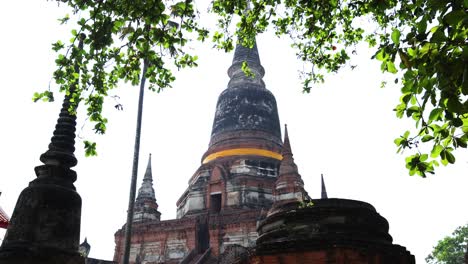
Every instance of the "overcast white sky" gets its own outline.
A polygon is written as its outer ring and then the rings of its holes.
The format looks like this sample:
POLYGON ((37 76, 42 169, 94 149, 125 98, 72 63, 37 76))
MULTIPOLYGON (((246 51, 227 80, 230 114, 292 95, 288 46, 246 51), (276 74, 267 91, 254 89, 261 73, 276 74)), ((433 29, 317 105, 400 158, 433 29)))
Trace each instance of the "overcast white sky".
MULTIPOLYGON (((355 71, 346 70, 328 77, 327 83, 315 89, 309 94, 302 93, 297 71, 301 67, 287 41, 266 34, 258 37, 258 45, 262 63, 266 71, 264 80, 277 99, 281 124, 287 123, 294 156, 309 194, 317 199, 320 195, 320 174, 324 173, 329 197, 355 199, 371 203, 389 222, 394 243, 407 247, 416 257, 417 263, 424 263, 424 259, 438 240, 451 233, 456 227, 467 223, 468 179, 468 156, 466 150, 457 151, 457 162, 454 166, 438 168, 437 174, 426 179, 408 176, 404 164, 404 156, 397 155, 393 140, 413 125, 411 121, 398 120, 392 110, 399 98, 399 87, 390 85, 384 89, 378 88, 383 78, 378 64, 369 59, 372 54, 364 47, 360 49, 355 63, 360 65, 355 71)), ((18 0, 0 2, 0 23, 2 31, 0 46, 0 85, 3 95, 0 100, 1 129, 0 134, 0 166, 2 170, 0 178, 0 205, 11 216, 19 193, 35 178, 34 167, 40 165, 39 157, 47 148, 58 114, 62 95, 56 94, 57 103, 33 103, 31 99, 33 93, 47 88, 52 75, 55 56, 51 51, 51 43, 59 39, 67 40, 71 37, 55 20, 65 12, 55 2, 18 0)), ((176 202, 187 186, 187 182, 200 164, 202 155, 208 146, 217 97, 228 83, 227 71, 233 55, 212 50, 209 44, 196 46, 200 67, 176 73, 177 80, 171 89, 159 94, 147 92, 144 109, 141 153, 138 186, 141 181, 147 162, 148 153, 152 153, 156 196, 163 219, 175 218, 176 202)), ((81 239, 87 238, 92 247, 90 257, 112 259, 114 251, 114 233, 125 223, 132 160, 136 117, 137 88, 125 85, 110 94, 119 96, 125 111, 115 111, 113 99, 108 99, 105 112, 110 121, 107 135, 97 137, 99 157, 83 158, 82 140, 77 139, 78 177, 76 186, 83 200, 81 239)), ((83 136, 94 138, 87 125, 83 136)))

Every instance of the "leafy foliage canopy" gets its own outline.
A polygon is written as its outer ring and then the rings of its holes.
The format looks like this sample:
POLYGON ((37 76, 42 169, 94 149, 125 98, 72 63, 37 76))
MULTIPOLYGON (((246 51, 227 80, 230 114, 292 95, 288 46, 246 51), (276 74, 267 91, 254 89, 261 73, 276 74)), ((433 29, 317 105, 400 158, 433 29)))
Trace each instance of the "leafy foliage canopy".
MULTIPOLYGON (((410 175, 418 175, 426 177, 427 173, 434 173, 434 167, 456 162, 453 152, 456 148, 467 148, 468 138, 468 0, 439 1, 435 0, 386 1, 380 0, 365 0, 361 1, 341 0, 324 1, 320 0, 254 0, 248 9, 245 1, 225 0, 214 0, 213 11, 221 16, 220 25, 226 32, 234 14, 241 15, 240 22, 236 24, 237 35, 251 46, 254 36, 272 26, 278 36, 286 35, 292 38, 298 56, 308 66, 303 73, 303 90, 309 92, 313 84, 323 82, 326 73, 336 72, 344 66, 348 65, 357 44, 364 41, 377 50, 373 58, 381 62, 381 71, 395 75, 395 82, 401 86, 401 98, 394 110, 398 118, 408 117, 414 120, 416 128, 415 132, 406 131, 400 138, 394 139, 399 152, 409 148, 412 152, 406 159, 406 165, 410 175), (420 146, 423 142, 432 147, 425 152, 420 146)), ((222 44, 225 48, 231 47, 232 38, 228 34, 222 44)))
MULTIPOLYGON (((196 66, 196 56, 186 53, 185 48, 188 41, 211 39, 217 48, 229 51, 233 49, 235 36, 244 46, 252 46, 256 35, 272 29, 276 35, 291 37, 296 54, 305 63, 305 69, 302 73, 304 91, 309 92, 313 85, 323 82, 327 73, 336 72, 350 64, 352 55, 356 52, 356 45, 366 41, 375 51, 373 58, 381 62, 381 71, 395 75, 395 82, 401 86, 401 97, 395 108, 397 118, 407 117, 414 120, 416 129, 404 132, 395 142, 399 151, 411 150, 405 162, 410 175, 419 175, 424 177, 440 164, 455 163, 454 149, 468 147, 468 0, 410 0, 406 1, 384 0, 212 0, 210 11, 218 16, 217 29, 208 30, 200 26, 200 19, 191 0, 170 2, 159 0, 101 0, 97 1, 75 0, 59 0, 86 16, 79 20, 70 47, 59 41, 53 44, 53 49, 60 53, 56 61, 58 67, 54 75, 56 81, 64 91, 69 91, 69 84, 79 77, 82 89, 77 93, 76 102, 83 100, 87 106, 90 120, 96 122, 95 129, 97 133, 104 133, 107 120, 101 115, 104 96, 122 80, 138 83, 142 59, 147 59, 150 63, 147 75, 152 91, 169 87, 174 78, 166 59, 170 58, 176 67, 196 66), (78 52, 75 47, 76 36, 86 34, 85 49, 78 52), (83 57, 80 75, 76 74, 71 66, 79 56, 83 57), (90 91, 86 97, 81 95, 84 90, 90 91), (420 145, 428 145, 427 150, 420 145)), ((50 92, 36 93, 34 100, 54 98, 50 92)), ((96 145, 88 142, 87 147, 96 145)))
MULTIPOLYGON (((57 67, 54 73, 55 82, 60 86, 60 90, 70 94, 70 86, 79 83, 72 95, 72 105, 70 110, 74 111, 82 100, 86 106, 88 119, 94 123, 94 131, 99 134, 105 133, 108 120, 102 114, 104 100, 110 90, 115 88, 120 80, 138 85, 143 60, 147 61, 149 65, 145 75, 150 84, 149 89, 158 92, 165 88, 170 87, 175 78, 171 70, 171 65, 180 68, 196 66, 197 57, 187 52, 186 45, 190 38, 197 38, 203 40, 209 32, 198 25, 197 14, 191 1, 175 1, 169 5, 166 1, 154 0, 137 1, 129 0, 110 1, 60 0, 72 8, 74 14, 78 14, 81 18, 76 21, 76 29, 72 29, 72 37, 68 45, 59 40, 52 44, 52 49, 57 52, 56 63, 57 67), (77 46, 79 38, 84 38, 84 47, 79 50, 77 46), (79 61, 79 67, 73 66, 79 61)), ((40 93, 35 93, 33 100, 54 100, 53 94, 50 90, 40 93)), ((86 155, 96 155, 96 146, 94 142, 85 141, 86 155)), ((70 19, 69 14, 58 20, 62 23, 67 23, 70 19)))

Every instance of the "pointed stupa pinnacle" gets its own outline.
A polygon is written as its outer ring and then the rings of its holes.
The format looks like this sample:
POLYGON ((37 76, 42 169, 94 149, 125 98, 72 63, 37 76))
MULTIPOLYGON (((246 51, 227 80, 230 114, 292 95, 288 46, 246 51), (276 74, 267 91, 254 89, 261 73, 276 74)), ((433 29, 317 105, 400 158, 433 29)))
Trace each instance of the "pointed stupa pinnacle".
POLYGON ((134 209, 133 222, 139 222, 152 220, 159 221, 161 214, 158 210, 158 205, 156 201, 155 192, 153 188, 153 182, 151 164, 151 155, 150 153, 146 171, 143 180, 142 184, 138 192, 138 195, 135 202, 134 209))
POLYGON ((321 199, 328 199, 328 197, 325 185, 324 180, 323 174, 321 174, 321 199))
POLYGON ((68 95, 63 104, 62 109, 57 122, 55 130, 47 151, 40 156, 40 161, 45 164, 35 168, 36 174, 39 178, 46 177, 50 177, 50 166, 62 169, 61 178, 66 178, 73 183, 76 179, 76 173, 69 169, 77 164, 77 160, 74 154, 75 147, 74 144, 76 120, 76 116, 69 113, 68 109, 70 106, 68 95))
POLYGON ((288 133, 287 124, 285 124, 285 132, 283 146, 283 152, 282 150, 283 157, 283 159, 285 155, 288 156, 292 157, 293 156, 291 147, 288 133))
MULTIPOLYGON (((76 115, 76 114, 70 112, 71 108, 76 109, 77 105, 73 104, 71 99, 76 91, 76 83, 71 85, 69 93, 65 95, 65 96, 61 111, 47 151, 40 156, 40 161, 46 165, 37 166, 35 169, 36 174, 38 178, 60 178, 72 183, 76 180, 76 172, 75 172, 69 168, 76 166, 77 160, 74 154, 75 148, 76 115)), ((84 34, 82 34, 78 47, 79 50, 83 49, 84 34)), ((75 65, 75 72, 79 72, 79 66, 75 65)), ((75 97, 75 102, 80 102, 75 97)))
MULTIPOLYGON (((232 63, 231 67, 228 70, 228 75, 231 79, 228 85, 229 88, 238 86, 240 84, 244 84, 249 82, 258 83, 263 89, 265 85, 262 78, 266 72, 261 64, 255 36, 251 39, 247 37, 244 39, 238 39, 236 46, 232 63), (244 62, 246 64, 249 70, 252 74, 251 76, 247 76, 245 72, 242 70, 244 62)), ((251 2, 247 1, 245 9, 243 14, 247 14, 251 9, 251 2)))
POLYGON ((285 125, 285 134, 284 138, 282 154, 283 158, 281 162, 279 174, 280 176, 285 174, 289 174, 293 173, 298 174, 298 170, 297 166, 294 161, 293 155, 289 138, 287 127, 287 125, 285 125))
POLYGON ((63 167, 70 168, 77 164, 77 160, 74 155, 75 145, 74 147, 75 140, 74 142, 75 135, 76 117, 74 114, 70 114, 68 110, 70 106, 68 95, 62 106, 62 109, 57 122, 55 129, 54 134, 49 145, 48 149, 45 153, 41 155, 40 159, 44 164, 49 165, 55 165, 63 167))
MULTIPOLYGON (((58 166, 65 168, 70 168, 76 166, 77 160, 74 154, 75 148, 76 117, 75 113, 70 113, 70 108, 74 109, 78 106, 71 103, 72 96, 74 96, 76 83, 70 87, 69 93, 65 97, 53 135, 47 151, 40 156, 40 160, 46 165, 58 166)), ((83 41, 86 36, 82 35, 77 49, 83 49, 83 41)), ((75 66, 75 72, 79 72, 79 66, 75 66)), ((36 173, 40 176, 38 172, 41 166, 36 169, 36 173)))
POLYGON ((153 188, 153 182, 151 164, 151 155, 150 153, 147 168, 144 176, 142 184, 138 192, 138 195, 136 199, 138 201, 144 199, 149 199, 154 201, 155 199, 155 192, 153 188))
POLYGON ((294 200, 295 201, 302 201, 310 198, 304 188, 304 183, 298 171, 298 168, 294 161, 290 142, 287 127, 285 124, 285 132, 283 144, 282 153, 283 158, 280 163, 279 172, 275 185, 275 190, 274 190, 276 202, 281 202, 294 200))
POLYGON ((255 38, 253 39, 250 47, 245 43, 237 43, 232 63, 228 71, 228 76, 231 78, 228 84, 228 88, 233 88, 241 86, 245 86, 247 84, 257 84, 256 88, 265 88, 265 85, 262 79, 265 73, 263 66, 261 64, 258 50, 255 38), (252 74, 252 75, 247 76, 243 69, 244 62, 247 65, 248 69, 252 74))
POLYGON ((151 181, 151 182, 153 181, 152 176, 151 159, 151 154, 150 152, 149 157, 148 164, 146 170, 143 180, 146 181, 151 181))

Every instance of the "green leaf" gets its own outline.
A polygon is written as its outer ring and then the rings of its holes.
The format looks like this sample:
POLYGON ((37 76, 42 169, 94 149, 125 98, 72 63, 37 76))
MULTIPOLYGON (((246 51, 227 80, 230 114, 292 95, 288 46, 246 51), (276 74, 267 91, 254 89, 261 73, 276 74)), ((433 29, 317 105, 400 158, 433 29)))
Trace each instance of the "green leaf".
POLYGON ((57 52, 59 50, 65 47, 64 46, 64 45, 60 40, 58 41, 57 42, 52 44, 53 48, 52 46, 52 49, 57 52))
POLYGON ((462 130, 464 133, 468 133, 468 117, 464 117, 466 118, 462 118, 463 123, 462 130))
POLYGON ((410 134, 410 131, 405 131, 404 135, 403 136, 406 140, 410 134))
MULTIPOLYGON (((423 17, 420 22, 417 23, 417 29, 419 34, 424 34, 426 32, 427 26, 427 19, 424 17, 423 17)), ((435 0, 438 1, 440 0, 435 0)))
POLYGON ((428 154, 423 154, 420 156, 420 160, 422 161, 426 161, 428 158, 428 154))
POLYGON ((70 19, 69 14, 66 14, 65 17, 64 17, 60 19, 57 20, 61 22, 59 23, 62 24, 68 23, 66 22, 70 19))
POLYGON ((401 138, 396 138, 394 141, 394 143, 398 146, 400 146, 405 139, 400 137, 401 138))
POLYGON ((446 38, 444 31, 444 27, 438 26, 436 30, 433 33, 431 38, 431 42, 439 43, 443 42, 447 40, 447 36, 446 38))
POLYGON ((430 113, 429 118, 428 122, 437 121, 441 120, 442 112, 443 114, 443 109, 441 108, 437 108, 433 109, 430 113))
POLYGON ((397 46, 400 42, 400 36, 401 34, 399 30, 395 28, 394 28, 391 35, 391 38, 394 44, 395 43, 397 46))
POLYGON ((45 91, 41 93, 35 92, 32 99, 34 103, 42 99, 42 101, 47 102, 52 102, 54 101, 54 97, 52 92, 50 91, 45 91))
POLYGON ((395 109, 393 110, 396 112, 396 116, 399 118, 402 118, 404 113, 406 109, 406 104, 404 103, 400 103, 402 104, 397 105, 395 109))
POLYGON ((433 139, 435 138, 431 135, 426 135, 422 137, 421 141, 423 142, 427 142, 432 140, 433 139))
POLYGON ((380 49, 375 55, 375 58, 380 61, 384 61, 387 60, 388 56, 389 57, 388 53, 387 55, 384 49, 380 49))
POLYGON ((397 73, 397 70, 394 63, 391 61, 387 61, 387 70, 391 73, 397 73))
POLYGON ((387 83, 388 82, 382 81, 380 85, 380 88, 385 88, 387 83))
POLYGON ((459 118, 454 118, 452 121, 453 126, 458 127, 462 126, 463 125, 463 121, 459 118))
POLYGON ((85 154, 86 157, 93 156, 97 156, 96 145, 96 143, 85 140, 84 142, 85 154))
POLYGON ((455 138, 455 141, 458 146, 463 148, 467 148, 468 147, 467 140, 466 138, 462 137, 460 138, 455 138))
POLYGON ((441 159, 442 166, 443 165, 445 166, 448 165, 448 163, 449 163, 447 159, 443 158, 445 159, 441 159))
POLYGON ((42 94, 41 94, 37 92, 35 92, 32 99, 34 103, 35 102, 39 101, 42 97, 42 94))
POLYGON ((251 70, 246 61, 243 61, 242 64, 241 68, 243 72, 244 72, 246 76, 253 78, 255 75, 255 73, 251 70))
POLYGON ((463 20, 468 15, 462 10, 453 10, 444 16, 443 20, 452 26, 455 26, 463 20))
POLYGON ((454 164, 455 162, 455 158, 453 154, 449 151, 447 149, 446 154, 446 158, 449 163, 454 164))
POLYGON ((448 98, 447 105, 448 110, 451 112, 459 113, 463 110, 463 106, 460 102, 457 96, 456 95, 452 95, 452 96, 448 98))
POLYGON ((444 149, 440 144, 435 144, 431 152, 431 158, 437 158, 441 153, 444 149))
POLYGON ((418 113, 420 113, 421 110, 419 106, 410 106, 412 107, 408 108, 406 113, 407 115, 407 117, 413 116, 418 113))

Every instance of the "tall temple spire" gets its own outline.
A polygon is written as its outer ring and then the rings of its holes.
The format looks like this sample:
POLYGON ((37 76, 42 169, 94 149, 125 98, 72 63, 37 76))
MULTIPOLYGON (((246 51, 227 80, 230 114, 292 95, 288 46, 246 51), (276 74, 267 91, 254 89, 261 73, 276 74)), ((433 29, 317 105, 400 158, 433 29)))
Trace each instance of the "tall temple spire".
POLYGON ((202 160, 203 164, 209 162, 217 158, 222 157, 236 155, 243 153, 249 155, 258 155, 281 160, 281 132, 276 101, 274 96, 265 86, 263 79, 265 71, 261 64, 257 45, 254 39, 251 48, 242 45, 244 43, 238 43, 235 50, 233 60, 228 72, 230 79, 226 89, 222 92, 218 99, 209 147, 202 160), (251 74, 247 74, 242 70, 245 62, 251 74))
POLYGON ((256 88, 265 88, 265 84, 262 79, 265 73, 263 66, 261 64, 257 46, 255 39, 252 48, 246 47, 239 43, 237 44, 234 55, 232 64, 228 71, 228 76, 231 78, 228 84, 228 88, 232 88, 243 85, 248 84, 256 84, 259 86, 256 88), (245 62, 249 69, 253 75, 247 76, 242 67, 245 62))
POLYGON ((283 148, 282 152, 283 158, 284 160, 284 156, 288 156, 287 157, 292 159, 293 157, 291 156, 293 156, 291 147, 288 133, 287 124, 285 124, 285 130, 284 134, 283 148))
POLYGON ((135 206, 134 213, 133 222, 139 222, 151 220, 155 220, 159 221, 161 213, 156 209, 158 209, 158 205, 156 201, 155 192, 153 186, 153 182, 151 162, 151 154, 149 154, 149 158, 148 163, 141 187, 138 191, 138 195, 135 202, 135 206))
POLYGON ((155 201, 155 192, 153 188, 152 168, 151 167, 151 154, 149 154, 149 158, 148 163, 142 184, 138 192, 138 195, 136 199, 137 201, 139 200, 146 199, 150 199, 155 201))
POLYGON ((252 45, 239 41, 236 46, 232 62, 228 70, 230 81, 218 97, 209 146, 201 159, 201 165, 189 182, 189 186, 177 202, 177 218, 192 214, 197 214, 205 210, 212 212, 228 211, 237 208, 268 208, 273 202, 273 189, 278 173, 278 168, 283 157, 281 153, 283 146, 278 111, 275 97, 266 87, 262 79, 265 72, 260 60, 259 51, 255 39, 250 39, 252 45), (253 75, 244 73, 245 64, 253 75), (258 197, 253 200, 249 197, 258 197), (247 187, 244 182, 249 182, 247 187))
POLYGON ((297 174, 300 180, 301 181, 297 166, 294 161, 293 155, 289 138, 287 127, 287 125, 285 125, 285 133, 283 147, 282 153, 283 157, 280 167, 279 175, 293 174, 297 174))
POLYGON ((328 197, 325 185, 324 180, 323 174, 321 174, 321 199, 328 199, 328 197))
POLYGON ((302 179, 298 171, 297 165, 295 164, 292 151, 287 128, 287 125, 285 125, 285 133, 282 153, 283 157, 280 164, 279 173, 276 183, 275 190, 275 198, 276 202, 289 201, 301 201, 310 199, 308 195, 304 188, 304 184, 302 179))

